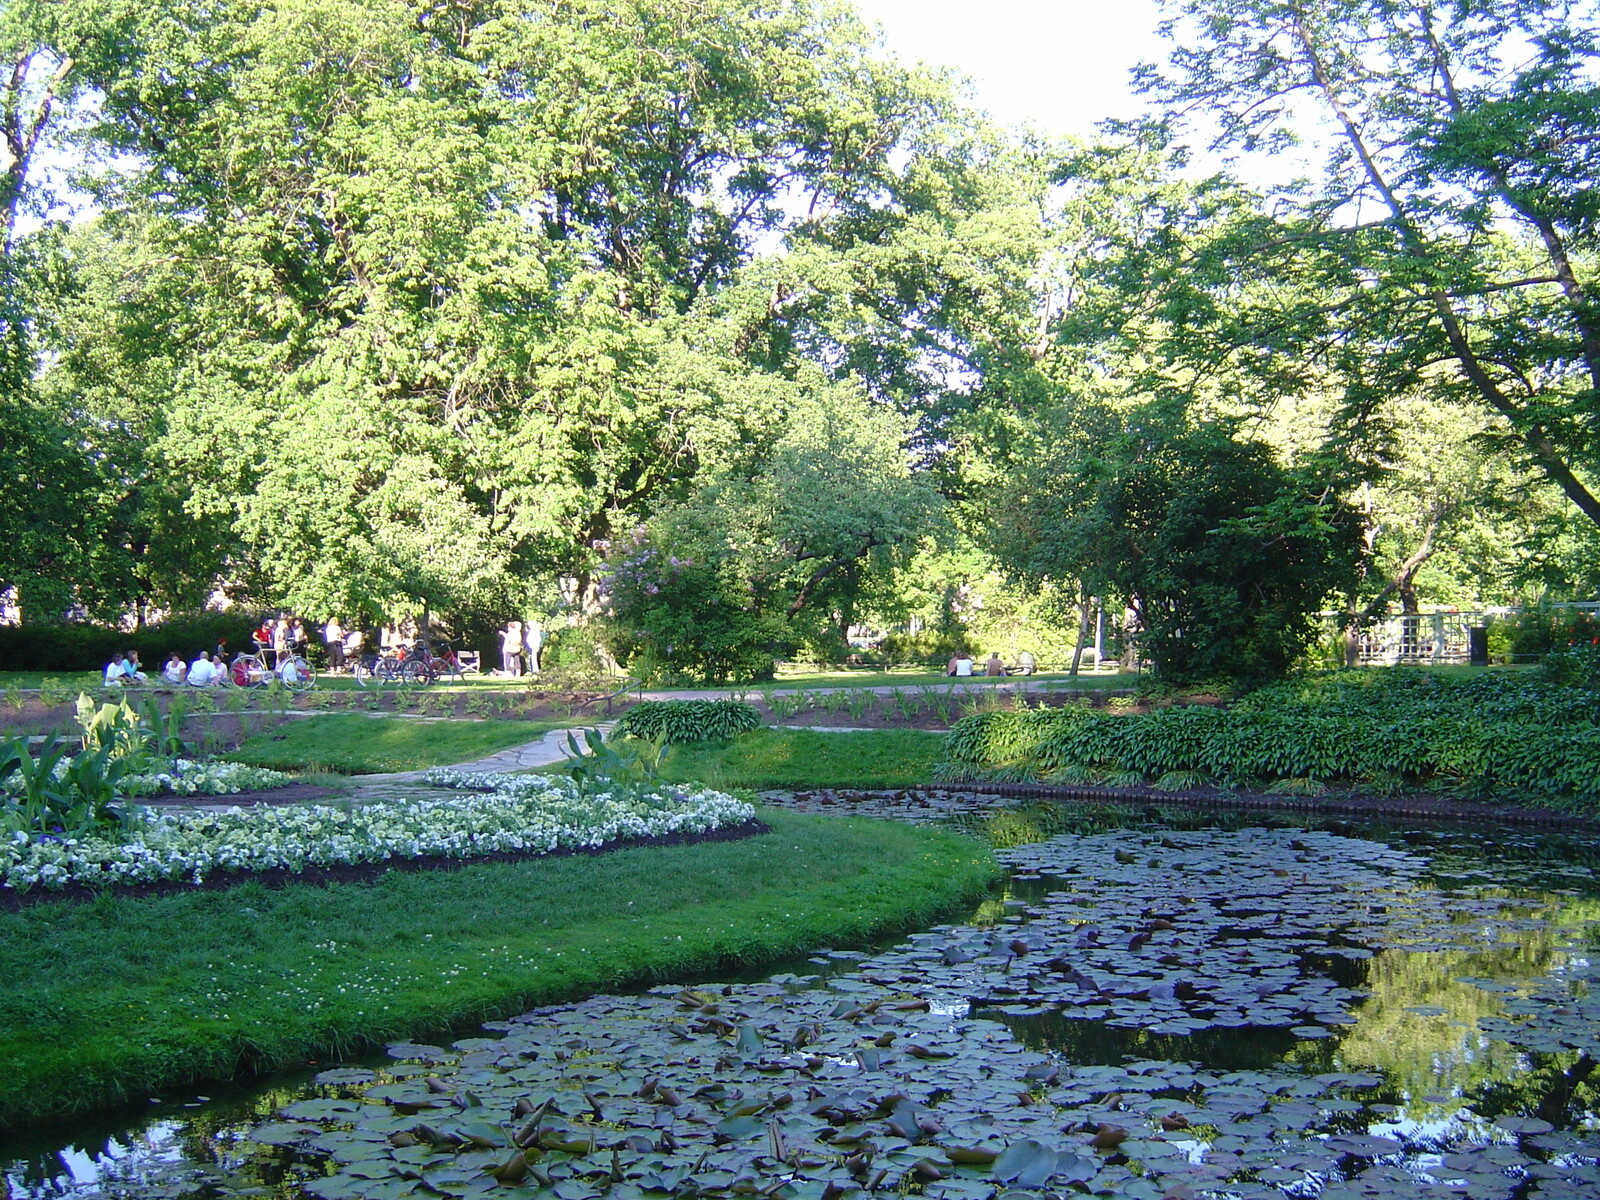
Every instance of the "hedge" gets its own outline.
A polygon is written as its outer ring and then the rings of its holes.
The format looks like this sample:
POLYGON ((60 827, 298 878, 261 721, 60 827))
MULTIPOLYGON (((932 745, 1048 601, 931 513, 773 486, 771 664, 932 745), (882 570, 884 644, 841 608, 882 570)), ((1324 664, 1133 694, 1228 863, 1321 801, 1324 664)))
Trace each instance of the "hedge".
POLYGON ((1562 673, 1559 663, 1549 672, 1457 678, 1425 675, 1413 668, 1339 673, 1312 683, 1281 685, 1252 694, 1231 708, 1169 707, 1146 714, 1118 716, 1080 707, 977 714, 957 722, 946 739, 945 779, 1098 779, 1210 781, 1225 787, 1261 787, 1285 781, 1346 782, 1386 791, 1417 787, 1527 800, 1600 812, 1600 695, 1591 686, 1554 683, 1562 673))
POLYGON ((0 627, 0 662, 7 670, 64 672, 97 671, 104 667, 112 655, 131 648, 138 652, 147 669, 154 672, 174 649, 189 661, 203 649, 211 650, 222 640, 230 650, 248 650, 255 623, 249 615, 228 613, 203 613, 176 617, 129 632, 90 623, 32 624, 0 627))

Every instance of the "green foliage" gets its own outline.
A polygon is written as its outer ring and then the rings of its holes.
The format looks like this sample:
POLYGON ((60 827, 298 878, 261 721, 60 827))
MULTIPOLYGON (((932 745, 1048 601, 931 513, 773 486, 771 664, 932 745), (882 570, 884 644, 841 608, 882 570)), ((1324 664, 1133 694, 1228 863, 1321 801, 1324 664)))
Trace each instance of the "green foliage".
POLYGON ((1229 787, 1264 787, 1283 781, 1295 788, 1340 781, 1391 792, 1400 784, 1600 812, 1600 692, 1591 686, 1558 686, 1531 674, 1486 673, 1462 679, 1397 668, 1343 672, 1257 690, 1230 708, 1172 706, 1141 715, 1120 716, 1077 709, 982 714, 959 721, 946 740, 946 777, 1052 778, 1072 770, 1148 778, 1205 776, 1229 787))
POLYGON ((666 745, 659 740, 633 739, 621 745, 608 741, 597 729, 584 729, 582 744, 571 730, 566 735, 568 758, 557 766, 575 779, 582 794, 612 793, 631 798, 654 787, 660 780, 660 764, 666 745))
POLYGON ((760 713, 750 704, 731 699, 717 700, 690 699, 686 700, 648 701, 636 705, 625 712, 615 728, 619 735, 670 745, 715 741, 728 741, 761 725, 760 713))
POLYGON ((48 738, 34 757, 25 736, 0 742, 0 836, 23 835, 29 838, 49 837, 74 838, 122 824, 127 816, 117 804, 117 781, 136 766, 135 757, 117 754, 113 741, 72 755, 69 742, 52 736, 48 738))
POLYGON ((0 626, 0 658, 10 669, 36 671, 100 671, 112 656, 126 649, 135 649, 146 664, 159 664, 175 649, 189 662, 201 650, 212 650, 220 641, 231 648, 247 648, 254 621, 247 616, 236 613, 203 613, 174 617, 127 633, 103 625, 30 623, 18 626, 0 626))

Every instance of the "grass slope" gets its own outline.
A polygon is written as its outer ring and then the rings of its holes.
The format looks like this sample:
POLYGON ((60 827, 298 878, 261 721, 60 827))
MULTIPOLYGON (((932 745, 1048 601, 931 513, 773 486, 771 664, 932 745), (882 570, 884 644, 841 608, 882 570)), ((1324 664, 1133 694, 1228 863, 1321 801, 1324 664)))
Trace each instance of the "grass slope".
POLYGON ((729 743, 708 743, 671 747, 662 765, 662 776, 677 781, 701 781, 718 788, 791 788, 816 787, 893 788, 915 786, 930 781, 932 764, 942 759, 943 733, 896 729, 855 732, 822 732, 765 728, 743 735, 729 743))
POLYGON ((763 813, 773 832, 743 841, 624 849, 606 854, 384 875, 372 884, 297 885, 274 891, 249 882, 229 891, 136 899, 105 894, 88 904, 43 903, 0 918, 0 1061, 7 1063, 7 1086, 0 1090, 0 1130, 142 1099, 156 1090, 348 1054, 389 1040, 431 1036, 441 1030, 607 989, 699 977, 722 966, 763 964, 828 945, 846 945, 922 922, 982 892, 996 872, 987 848, 952 834, 875 821, 810 818, 774 811, 763 813))
POLYGON ((245 741, 236 752, 226 755, 231 760, 290 772, 314 767, 349 774, 366 774, 411 770, 465 762, 537 739, 557 724, 544 722, 516 721, 419 720, 401 717, 369 717, 352 714, 338 714, 295 719, 245 741))

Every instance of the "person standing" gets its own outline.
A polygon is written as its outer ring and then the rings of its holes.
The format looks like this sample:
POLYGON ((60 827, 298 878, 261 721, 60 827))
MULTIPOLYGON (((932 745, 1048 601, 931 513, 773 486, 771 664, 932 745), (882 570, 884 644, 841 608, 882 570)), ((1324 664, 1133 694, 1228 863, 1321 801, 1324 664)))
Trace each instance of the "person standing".
POLYGON ((539 660, 543 642, 543 633, 542 626, 538 618, 532 617, 524 624, 524 655, 527 673, 537 676, 540 672, 539 660))
POLYGON ((513 620, 509 622, 501 635, 502 647, 503 673, 508 676, 521 676, 521 662, 524 646, 521 622, 513 620))
POLYGON ((330 617, 324 626, 323 637, 331 671, 342 671, 344 664, 344 643, 345 633, 337 617, 330 617))
POLYGON ((273 636, 272 641, 275 656, 274 665, 289 655, 292 645, 292 632, 290 623, 286 613, 281 613, 272 631, 273 636))

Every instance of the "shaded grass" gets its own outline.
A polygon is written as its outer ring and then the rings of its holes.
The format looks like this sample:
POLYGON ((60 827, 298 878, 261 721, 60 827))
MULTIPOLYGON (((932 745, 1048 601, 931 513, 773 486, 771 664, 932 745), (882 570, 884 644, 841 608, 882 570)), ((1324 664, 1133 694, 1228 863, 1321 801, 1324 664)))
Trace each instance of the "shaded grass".
POLYGON ((858 819, 815 818, 773 811, 762 813, 772 832, 740 841, 621 849, 607 854, 472 865, 454 870, 384 873, 370 884, 294 885, 275 891, 250 882, 229 891, 135 898, 105 894, 86 904, 44 903, 0 916, 0 1060, 7 1064, 7 1086, 0 1091, 0 1129, 139 1100, 153 1091, 349 1054, 396 1038, 415 1038, 603 990, 700 977, 721 967, 763 965, 829 945, 848 945, 927 921, 980 894, 997 872, 987 848, 951 833, 858 819))
POLYGON ((348 774, 366 774, 408 770, 461 763, 534 740, 559 724, 554 722, 514 721, 421 720, 402 717, 334 714, 294 719, 244 741, 238 750, 227 755, 232 760, 291 772, 312 767, 348 774))
POLYGON ((720 788, 780 788, 825 787, 891 788, 915 786, 931 781, 933 764, 942 759, 943 733, 893 728, 862 732, 825 732, 763 728, 726 743, 704 743, 670 748, 662 764, 662 776, 675 781, 703 781, 720 788))

